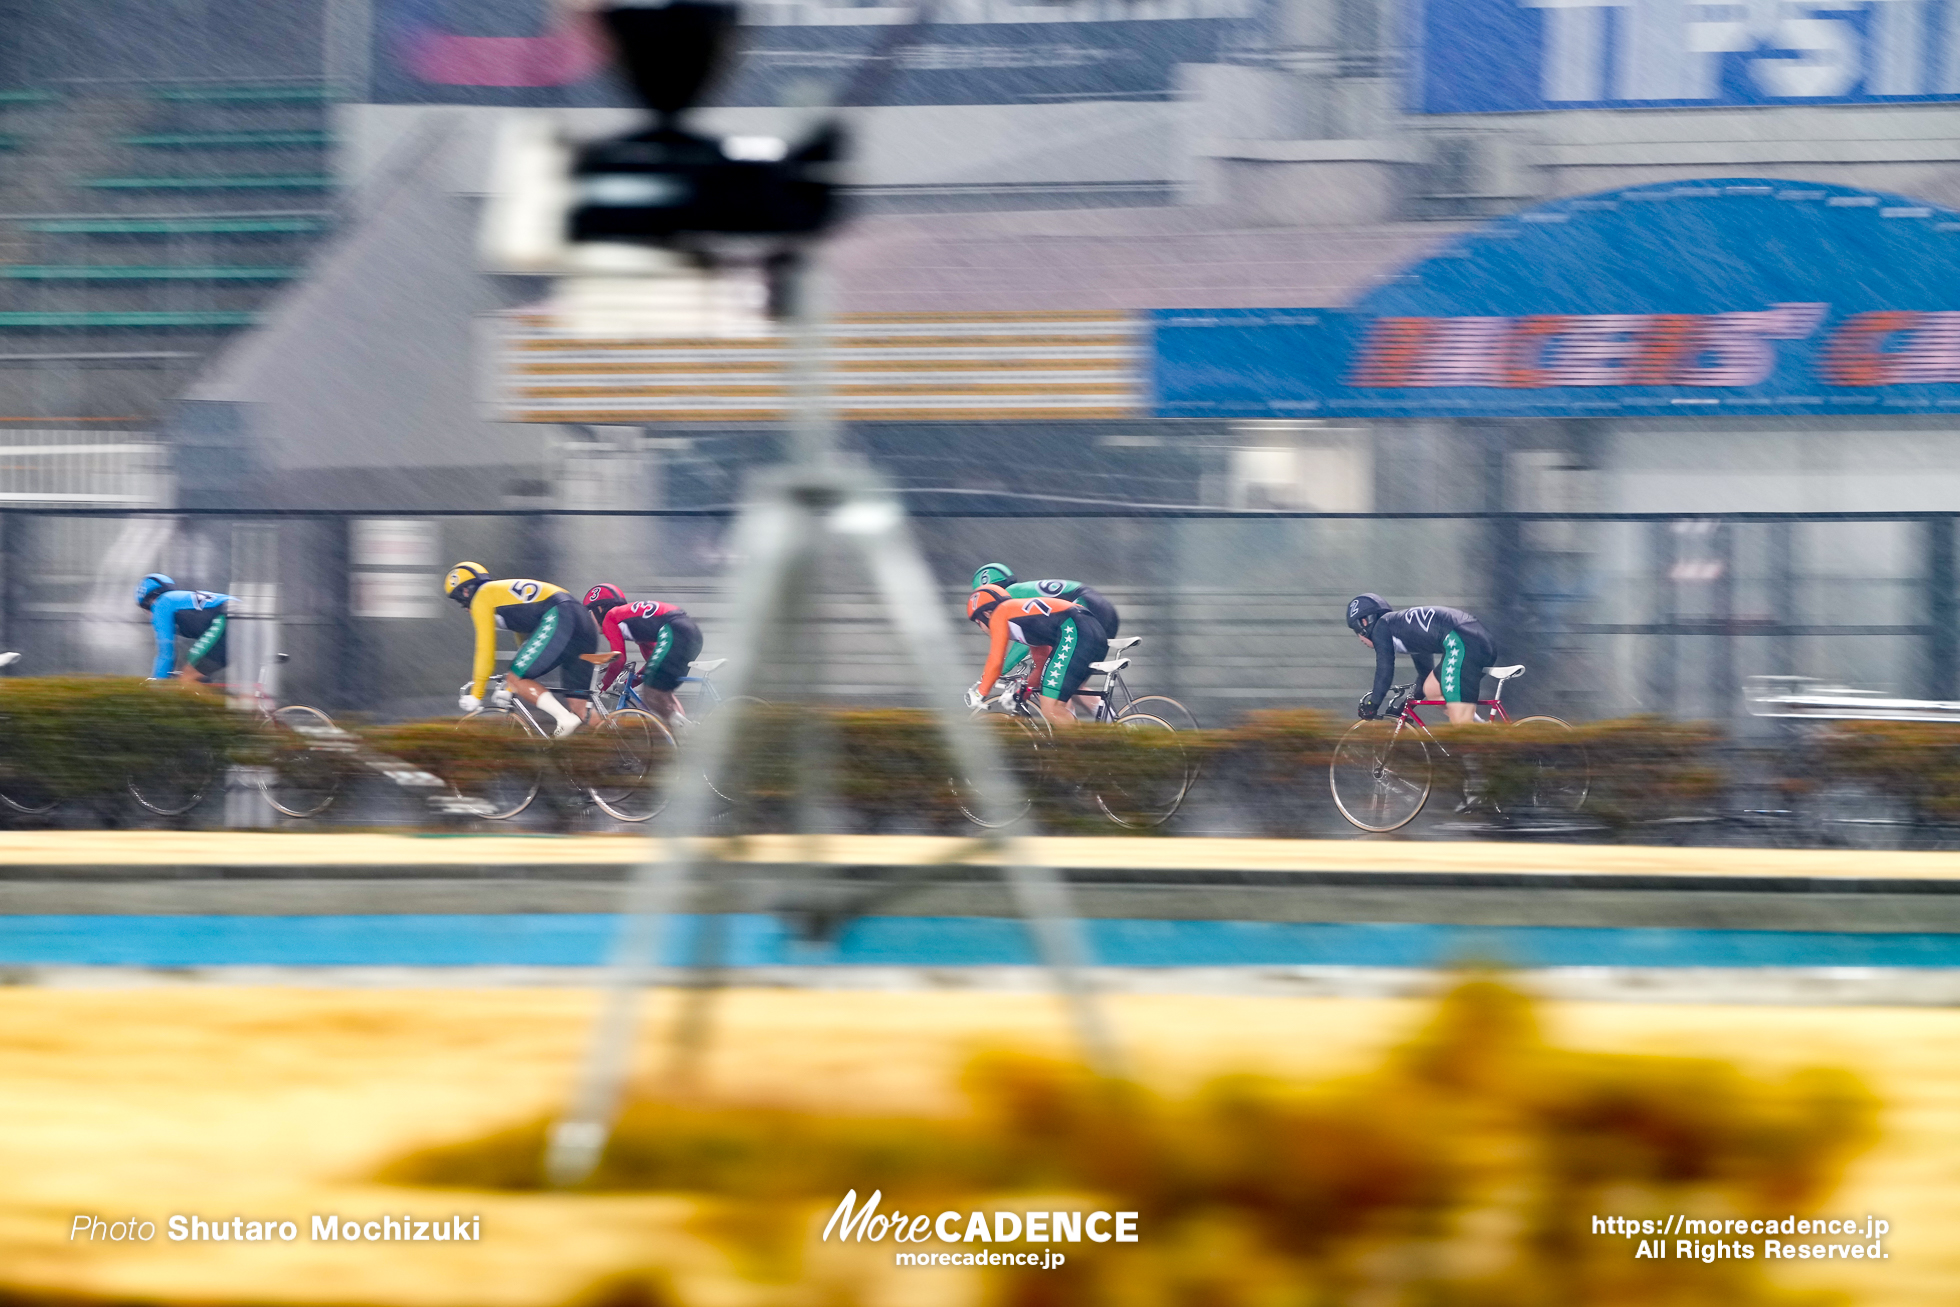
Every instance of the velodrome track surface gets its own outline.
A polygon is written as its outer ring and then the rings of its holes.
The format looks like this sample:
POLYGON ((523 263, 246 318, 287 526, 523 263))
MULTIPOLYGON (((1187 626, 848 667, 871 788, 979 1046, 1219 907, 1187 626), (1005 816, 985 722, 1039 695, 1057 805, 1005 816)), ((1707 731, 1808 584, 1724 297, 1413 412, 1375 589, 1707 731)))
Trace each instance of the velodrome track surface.
MULTIPOLYGON (((1960 1002, 1960 854, 1938 853, 1379 841, 1045 838, 1021 847, 1065 876, 1090 960, 1117 971, 1115 986, 1161 986, 1173 970, 1187 989, 1279 984, 1281 992, 1396 992, 1389 976, 1483 962, 1546 972, 1551 992, 1596 996, 1615 987, 1599 973, 1633 971, 1695 999, 1938 1003, 1960 1002)), ((580 983, 607 958, 625 878, 655 847, 644 838, 215 832, 25 832, 0 843, 0 963, 21 979, 58 979, 61 968, 339 968, 350 983, 391 968, 471 968, 478 983, 580 983)), ((991 972, 1036 961, 990 849, 973 841, 938 837, 764 836, 711 844, 719 860, 670 943, 669 962, 689 960, 706 911, 721 919, 724 962, 790 983, 905 984, 905 970, 977 969, 960 983, 1013 983, 991 972)))

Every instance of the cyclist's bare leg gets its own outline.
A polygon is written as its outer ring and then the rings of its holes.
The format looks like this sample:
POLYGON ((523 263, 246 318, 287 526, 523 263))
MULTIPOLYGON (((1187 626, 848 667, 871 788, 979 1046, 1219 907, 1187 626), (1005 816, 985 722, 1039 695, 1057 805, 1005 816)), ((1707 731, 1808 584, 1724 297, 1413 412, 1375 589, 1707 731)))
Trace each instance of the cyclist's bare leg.
MULTIPOLYGON (((1476 721, 1475 712, 1476 704, 1450 702, 1445 704, 1447 720, 1453 724, 1464 724, 1476 721)), ((1441 690, 1438 678, 1433 671, 1426 679, 1423 689, 1423 697, 1434 700, 1441 698, 1441 690)))
POLYGON ((1044 695, 1036 695, 1033 700, 1042 715, 1050 724, 1057 726, 1075 726, 1079 720, 1072 711, 1068 702, 1049 698, 1044 695))
POLYGON ((192 666, 186 665, 173 673, 175 678, 190 684, 197 684, 205 682, 206 678, 192 666))
MULTIPOLYGON (((543 709, 555 719, 563 720, 559 715, 567 707, 543 685, 534 680, 512 676, 507 678, 507 688, 517 697, 529 705, 543 709)), ((569 710, 573 717, 582 722, 589 719, 590 705, 586 699, 575 698, 570 701, 569 710)))
POLYGON ((643 685, 641 692, 641 697, 646 706, 671 729, 682 715, 678 699, 674 692, 654 689, 643 685))

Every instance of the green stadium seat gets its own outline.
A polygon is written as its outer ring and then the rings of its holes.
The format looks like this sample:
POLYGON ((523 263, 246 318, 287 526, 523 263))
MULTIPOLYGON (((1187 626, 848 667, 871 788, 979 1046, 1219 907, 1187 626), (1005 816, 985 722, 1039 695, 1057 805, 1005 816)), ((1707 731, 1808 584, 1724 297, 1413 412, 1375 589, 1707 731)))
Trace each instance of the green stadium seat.
POLYGON ((325 232, 329 225, 325 215, 294 214, 253 216, 147 216, 143 215, 65 218, 34 220, 21 224, 27 231, 48 234, 117 236, 212 235, 235 235, 242 236, 315 234, 325 232))
POLYGON ((290 85, 165 85, 153 87, 149 93, 152 99, 167 103, 211 104, 328 103, 334 98, 326 86, 314 84, 294 84, 290 85))
POLYGON ((334 144, 331 135, 326 131, 303 130, 262 130, 258 131, 221 131, 172 133, 128 136, 120 139, 122 144, 138 148, 176 150, 232 150, 290 148, 326 148, 334 144))
POLYGON ((249 311, 110 311, 0 312, 0 330, 59 329, 217 329, 250 326, 257 316, 249 311))
POLYGON ((334 178, 325 175, 295 174, 247 175, 100 178, 88 179, 81 183, 85 188, 100 190, 176 190, 180 191, 227 190, 322 190, 334 187, 334 178))
POLYGON ((19 148, 21 142, 19 137, 0 133, 0 151, 10 151, 19 148))
POLYGON ((105 265, 0 265, 0 279, 44 281, 100 282, 143 281, 237 281, 264 282, 289 280, 301 275, 299 268, 249 265, 176 266, 105 265))
POLYGON ((0 107, 40 105, 56 102, 59 98, 55 93, 42 90, 0 90, 0 107))

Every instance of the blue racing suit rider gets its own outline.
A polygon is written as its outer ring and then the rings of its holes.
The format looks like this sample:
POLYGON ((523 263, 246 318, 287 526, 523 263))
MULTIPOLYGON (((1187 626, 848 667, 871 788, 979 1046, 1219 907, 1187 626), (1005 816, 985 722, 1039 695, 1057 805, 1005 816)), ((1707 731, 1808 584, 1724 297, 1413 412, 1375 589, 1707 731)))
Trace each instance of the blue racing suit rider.
POLYGON ((1353 598, 1346 608, 1347 625, 1375 652, 1376 668, 1372 692, 1361 701, 1359 716, 1371 720, 1385 701, 1393 678, 1396 653, 1405 651, 1416 666, 1419 695, 1443 700, 1451 723, 1473 722, 1483 672, 1495 660, 1494 643, 1477 618, 1464 610, 1427 604, 1394 611, 1379 595, 1368 593, 1353 598))
POLYGON ((199 590, 179 590, 169 576, 152 572, 139 581, 135 595, 137 605, 150 613, 158 649, 151 676, 157 680, 175 676, 187 681, 202 681, 224 669, 227 663, 227 606, 232 596, 199 590), (176 670, 176 641, 180 636, 192 641, 181 670, 176 670))

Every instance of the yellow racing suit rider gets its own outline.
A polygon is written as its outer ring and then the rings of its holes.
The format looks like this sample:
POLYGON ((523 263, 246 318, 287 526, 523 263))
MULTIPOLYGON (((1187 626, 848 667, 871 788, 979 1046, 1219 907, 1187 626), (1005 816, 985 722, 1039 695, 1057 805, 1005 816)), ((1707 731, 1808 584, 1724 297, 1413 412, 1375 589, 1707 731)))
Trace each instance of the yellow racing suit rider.
POLYGON ((451 570, 444 582, 445 594, 470 611, 476 639, 471 683, 458 702, 465 713, 479 708, 495 664, 496 632, 500 627, 523 637, 509 667, 509 692, 550 714, 561 736, 575 729, 588 712, 593 666, 580 656, 596 652, 600 634, 591 617, 573 593, 547 582, 521 578, 493 579, 482 565, 464 561, 451 570), (570 708, 541 684, 541 678, 555 668, 559 671, 560 689, 570 708))

